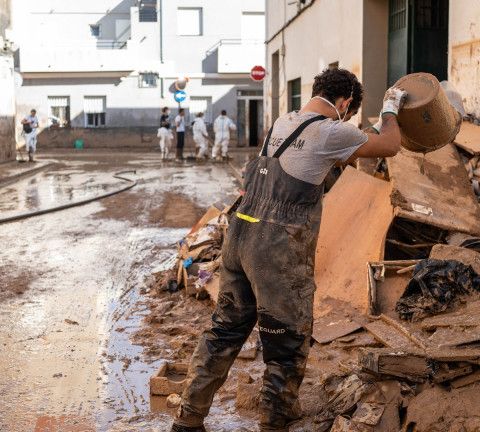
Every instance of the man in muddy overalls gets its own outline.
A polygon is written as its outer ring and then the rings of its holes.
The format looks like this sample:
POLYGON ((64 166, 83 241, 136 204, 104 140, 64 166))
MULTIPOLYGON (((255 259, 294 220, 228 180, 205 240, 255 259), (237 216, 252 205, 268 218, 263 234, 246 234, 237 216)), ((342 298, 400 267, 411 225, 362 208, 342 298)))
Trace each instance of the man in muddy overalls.
POLYGON ((298 391, 304 376, 312 332, 314 283, 314 257, 320 222, 324 178, 334 165, 353 161, 359 157, 393 157, 400 148, 400 133, 396 117, 405 93, 393 87, 387 91, 379 121, 368 134, 347 122, 360 108, 363 90, 355 75, 344 69, 325 70, 315 78, 311 100, 300 110, 286 114, 279 118, 269 132, 260 155, 247 166, 245 178, 245 194, 237 212, 232 218, 223 248, 218 304, 212 318, 212 326, 202 336, 191 360, 186 386, 172 432, 201 432, 215 393, 225 381, 229 370, 257 321, 263 348, 263 358, 266 365, 260 404, 260 431, 288 431, 289 425, 301 418, 298 391))

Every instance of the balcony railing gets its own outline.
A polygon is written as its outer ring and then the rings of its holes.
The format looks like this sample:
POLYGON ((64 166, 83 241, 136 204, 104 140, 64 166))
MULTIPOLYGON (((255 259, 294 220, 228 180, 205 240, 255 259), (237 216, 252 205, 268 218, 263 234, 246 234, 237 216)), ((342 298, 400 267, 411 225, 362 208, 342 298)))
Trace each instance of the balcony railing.
POLYGON ((126 49, 128 41, 110 40, 102 39, 104 40, 97 40, 96 45, 97 49, 126 49))

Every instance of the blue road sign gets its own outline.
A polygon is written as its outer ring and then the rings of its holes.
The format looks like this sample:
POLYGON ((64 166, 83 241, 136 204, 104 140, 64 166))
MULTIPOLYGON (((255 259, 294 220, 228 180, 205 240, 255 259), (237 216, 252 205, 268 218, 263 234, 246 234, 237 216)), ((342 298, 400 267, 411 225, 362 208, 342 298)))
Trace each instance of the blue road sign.
POLYGON ((184 101, 186 99, 187 95, 185 91, 179 90, 181 91, 176 91, 174 94, 174 98, 176 102, 180 103, 184 101))

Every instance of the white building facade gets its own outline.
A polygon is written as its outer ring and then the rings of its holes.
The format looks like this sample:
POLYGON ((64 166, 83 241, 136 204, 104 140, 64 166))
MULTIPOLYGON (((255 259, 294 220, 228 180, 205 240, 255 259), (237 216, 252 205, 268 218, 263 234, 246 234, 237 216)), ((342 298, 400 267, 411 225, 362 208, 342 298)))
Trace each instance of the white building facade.
POLYGON ((211 122, 224 108, 239 126, 238 145, 256 145, 263 129, 262 85, 254 82, 248 77, 252 66, 264 64, 265 17, 263 0, 94 0, 75 1, 55 0, 15 0, 13 7, 13 29, 20 48, 17 67, 23 78, 23 83, 17 94, 17 114, 21 116, 36 108, 42 128, 80 130, 103 129, 103 137, 108 137, 104 130, 124 128, 144 130, 158 127, 161 107, 168 106, 175 112, 179 105, 173 98, 174 84, 178 78, 188 77, 187 98, 181 105, 191 120, 196 112, 204 110, 207 122, 211 122))

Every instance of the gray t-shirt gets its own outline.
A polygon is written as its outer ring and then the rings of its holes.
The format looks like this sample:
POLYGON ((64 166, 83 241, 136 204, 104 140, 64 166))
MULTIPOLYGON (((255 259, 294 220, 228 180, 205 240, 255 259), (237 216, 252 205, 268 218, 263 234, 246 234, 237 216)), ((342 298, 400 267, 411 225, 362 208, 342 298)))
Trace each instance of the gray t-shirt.
MULTIPOLYGON (((285 151, 279 160, 283 170, 292 176, 303 181, 317 185, 321 184, 334 164, 339 161, 343 162, 349 159, 356 150, 368 140, 367 135, 352 124, 328 118, 310 124, 300 135, 285 151)), ((268 156, 272 156, 285 139, 292 134, 297 127, 307 120, 320 114, 314 113, 301 113, 293 111, 278 118, 274 125, 268 148, 268 156)))

